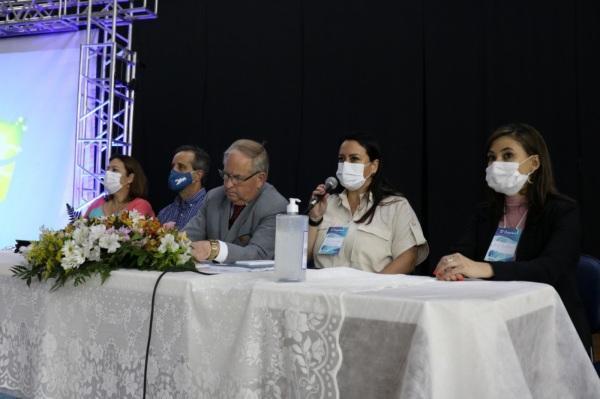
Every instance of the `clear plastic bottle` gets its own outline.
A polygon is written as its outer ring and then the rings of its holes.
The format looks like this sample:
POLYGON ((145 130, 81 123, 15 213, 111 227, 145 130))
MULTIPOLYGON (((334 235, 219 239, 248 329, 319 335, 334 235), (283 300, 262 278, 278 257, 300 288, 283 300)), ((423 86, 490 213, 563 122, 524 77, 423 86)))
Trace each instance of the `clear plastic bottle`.
POLYGON ((299 215, 297 202, 301 200, 291 197, 285 214, 276 215, 275 259, 275 274, 278 281, 304 281, 306 272, 307 258, 308 222, 308 217, 305 215, 299 215))

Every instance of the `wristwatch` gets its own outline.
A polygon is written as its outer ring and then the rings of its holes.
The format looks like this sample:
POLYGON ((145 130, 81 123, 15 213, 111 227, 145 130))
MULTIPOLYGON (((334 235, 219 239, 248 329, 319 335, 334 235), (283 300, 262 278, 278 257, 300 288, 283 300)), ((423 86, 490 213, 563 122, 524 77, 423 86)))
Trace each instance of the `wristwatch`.
POLYGON ((217 240, 209 240, 210 247, 210 251, 207 260, 211 261, 215 259, 218 255, 220 250, 219 241, 217 240))

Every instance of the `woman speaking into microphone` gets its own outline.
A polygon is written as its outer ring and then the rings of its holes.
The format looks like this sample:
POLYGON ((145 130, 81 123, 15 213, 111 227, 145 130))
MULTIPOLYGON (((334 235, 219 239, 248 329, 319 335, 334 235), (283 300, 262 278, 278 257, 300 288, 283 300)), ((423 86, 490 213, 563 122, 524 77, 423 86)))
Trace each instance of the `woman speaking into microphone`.
POLYGON ((308 254, 317 268, 347 266, 366 271, 385 273, 409 273, 428 256, 429 249, 418 220, 408 201, 398 192, 388 185, 382 175, 382 167, 380 146, 372 136, 364 133, 357 133, 345 137, 339 146, 337 177, 344 189, 338 194, 327 194, 325 185, 321 184, 313 191, 313 198, 321 198, 309 212, 308 254))

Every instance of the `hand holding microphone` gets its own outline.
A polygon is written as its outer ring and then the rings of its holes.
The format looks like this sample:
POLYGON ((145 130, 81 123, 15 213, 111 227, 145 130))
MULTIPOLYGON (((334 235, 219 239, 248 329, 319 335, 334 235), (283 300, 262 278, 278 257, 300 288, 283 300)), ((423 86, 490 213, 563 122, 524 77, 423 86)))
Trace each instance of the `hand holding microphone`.
POLYGON ((326 210, 327 206, 327 198, 329 193, 336 189, 338 185, 338 180, 334 177, 329 177, 325 180, 325 184, 319 184, 313 192, 307 208, 306 212, 311 220, 316 221, 321 220, 326 210))

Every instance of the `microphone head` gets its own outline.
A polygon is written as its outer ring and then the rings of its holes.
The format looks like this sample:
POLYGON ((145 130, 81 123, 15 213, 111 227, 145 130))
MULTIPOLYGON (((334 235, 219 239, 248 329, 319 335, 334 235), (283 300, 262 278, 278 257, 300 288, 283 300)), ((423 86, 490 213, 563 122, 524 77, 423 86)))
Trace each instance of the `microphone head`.
POLYGON ((325 188, 327 192, 329 192, 337 188, 338 184, 338 180, 334 177, 330 176, 332 177, 328 177, 325 181, 325 188))

